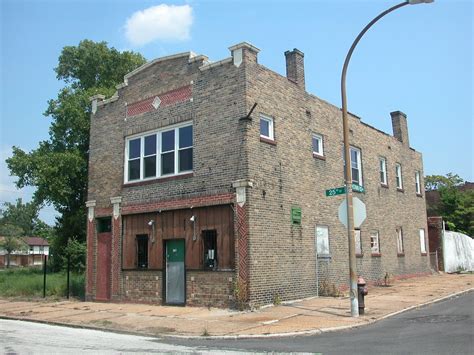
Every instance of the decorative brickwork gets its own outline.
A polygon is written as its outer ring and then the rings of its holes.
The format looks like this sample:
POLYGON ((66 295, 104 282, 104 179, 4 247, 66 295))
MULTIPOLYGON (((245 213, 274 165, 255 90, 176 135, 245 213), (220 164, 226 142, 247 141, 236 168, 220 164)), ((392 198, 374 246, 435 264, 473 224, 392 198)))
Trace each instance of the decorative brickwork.
POLYGON ((248 243, 248 233, 249 229, 248 224, 248 218, 246 206, 242 206, 236 205, 237 222, 238 240, 238 272, 239 282, 242 282, 243 285, 246 285, 245 290, 247 294, 241 296, 246 300, 248 299, 249 266, 248 243))
POLYGON ((159 107, 164 107, 181 102, 183 102, 190 99, 192 94, 190 84, 181 88, 164 93, 163 94, 151 97, 145 99, 128 105, 127 108, 127 117, 130 117, 145 113, 150 112, 157 109, 154 105, 155 101, 158 97, 159 107))

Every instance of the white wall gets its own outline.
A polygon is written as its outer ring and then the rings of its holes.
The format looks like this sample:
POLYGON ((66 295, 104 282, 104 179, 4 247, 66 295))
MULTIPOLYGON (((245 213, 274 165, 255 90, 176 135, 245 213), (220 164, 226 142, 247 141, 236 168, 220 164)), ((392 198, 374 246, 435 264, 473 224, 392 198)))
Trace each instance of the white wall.
POLYGON ((445 272, 454 272, 462 270, 467 271, 474 271, 474 240, 468 236, 457 232, 445 231, 443 238, 444 262, 445 272))

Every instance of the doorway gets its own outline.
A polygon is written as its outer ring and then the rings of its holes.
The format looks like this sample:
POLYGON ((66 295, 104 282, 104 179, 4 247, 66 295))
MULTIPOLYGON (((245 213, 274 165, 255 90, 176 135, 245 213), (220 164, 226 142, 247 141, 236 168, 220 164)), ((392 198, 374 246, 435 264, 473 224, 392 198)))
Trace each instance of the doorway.
POLYGON ((111 218, 97 219, 97 258, 96 291, 96 300, 106 301, 110 300, 111 280, 111 259, 112 243, 111 222, 111 218))
POLYGON ((185 243, 184 239, 178 239, 176 240, 165 240, 165 247, 166 273, 165 277, 166 281, 165 285, 166 289, 165 292, 166 298, 165 302, 168 304, 185 305, 185 243))

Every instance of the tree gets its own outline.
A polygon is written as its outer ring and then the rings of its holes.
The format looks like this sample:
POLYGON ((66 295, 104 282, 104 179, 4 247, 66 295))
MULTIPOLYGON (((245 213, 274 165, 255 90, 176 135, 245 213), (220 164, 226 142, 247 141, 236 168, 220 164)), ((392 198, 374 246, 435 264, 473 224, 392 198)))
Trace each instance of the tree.
POLYGON ((462 190, 460 188, 464 182, 458 175, 449 173, 445 176, 433 175, 425 177, 425 186, 427 191, 437 191, 439 194, 439 202, 433 206, 427 207, 443 217, 451 230, 455 230, 461 232, 470 236, 474 236, 474 190, 462 190))
POLYGON ((51 203, 60 214, 56 223, 56 232, 58 236, 52 245, 56 253, 62 253, 69 238, 75 238, 80 242, 85 242, 86 228, 86 211, 85 204, 87 192, 90 109, 89 97, 99 93, 108 96, 113 94, 118 83, 122 82, 124 75, 143 64, 146 60, 139 54, 126 51, 121 53, 114 48, 109 48, 106 42, 95 42, 83 39, 78 46, 68 46, 64 47, 58 61, 58 65, 55 69, 58 80, 62 80, 67 84, 59 93, 57 98, 49 101, 44 115, 51 118, 48 140, 40 142, 38 148, 28 153, 17 147, 13 147, 13 156, 6 160, 11 174, 17 177, 16 185, 20 188, 27 186, 35 186, 34 200, 36 204, 51 203))
POLYGON ((2 223, 0 226, 0 234, 3 238, 0 241, 0 248, 6 251, 7 260, 6 267, 9 268, 10 266, 10 257, 13 251, 20 251, 26 248, 26 244, 22 241, 21 237, 24 232, 21 228, 15 225, 7 223, 2 223))
POLYGON ((48 227, 44 222, 39 219, 38 215, 40 206, 34 202, 23 203, 21 198, 14 203, 5 202, 3 209, 0 209, 0 225, 8 224, 18 226, 21 230, 21 236, 38 236, 40 233, 44 235, 48 227))

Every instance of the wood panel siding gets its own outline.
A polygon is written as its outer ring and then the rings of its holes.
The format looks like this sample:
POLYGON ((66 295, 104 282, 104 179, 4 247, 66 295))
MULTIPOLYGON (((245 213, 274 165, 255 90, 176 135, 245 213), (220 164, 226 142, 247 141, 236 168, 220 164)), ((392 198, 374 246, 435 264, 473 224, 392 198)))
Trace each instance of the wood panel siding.
POLYGON ((148 269, 163 269, 163 248, 165 240, 174 239, 185 239, 185 265, 188 270, 204 270, 203 242, 202 237, 204 230, 216 230, 217 236, 217 270, 225 270, 234 269, 235 265, 234 258, 235 247, 234 240, 233 212, 230 205, 221 205, 208 207, 189 209, 184 209, 123 216, 123 254, 122 265, 123 269, 137 269, 136 235, 148 235, 148 269), (154 228, 148 224, 150 220, 154 220, 154 228), (190 219, 194 214, 195 218, 194 224, 190 219))

